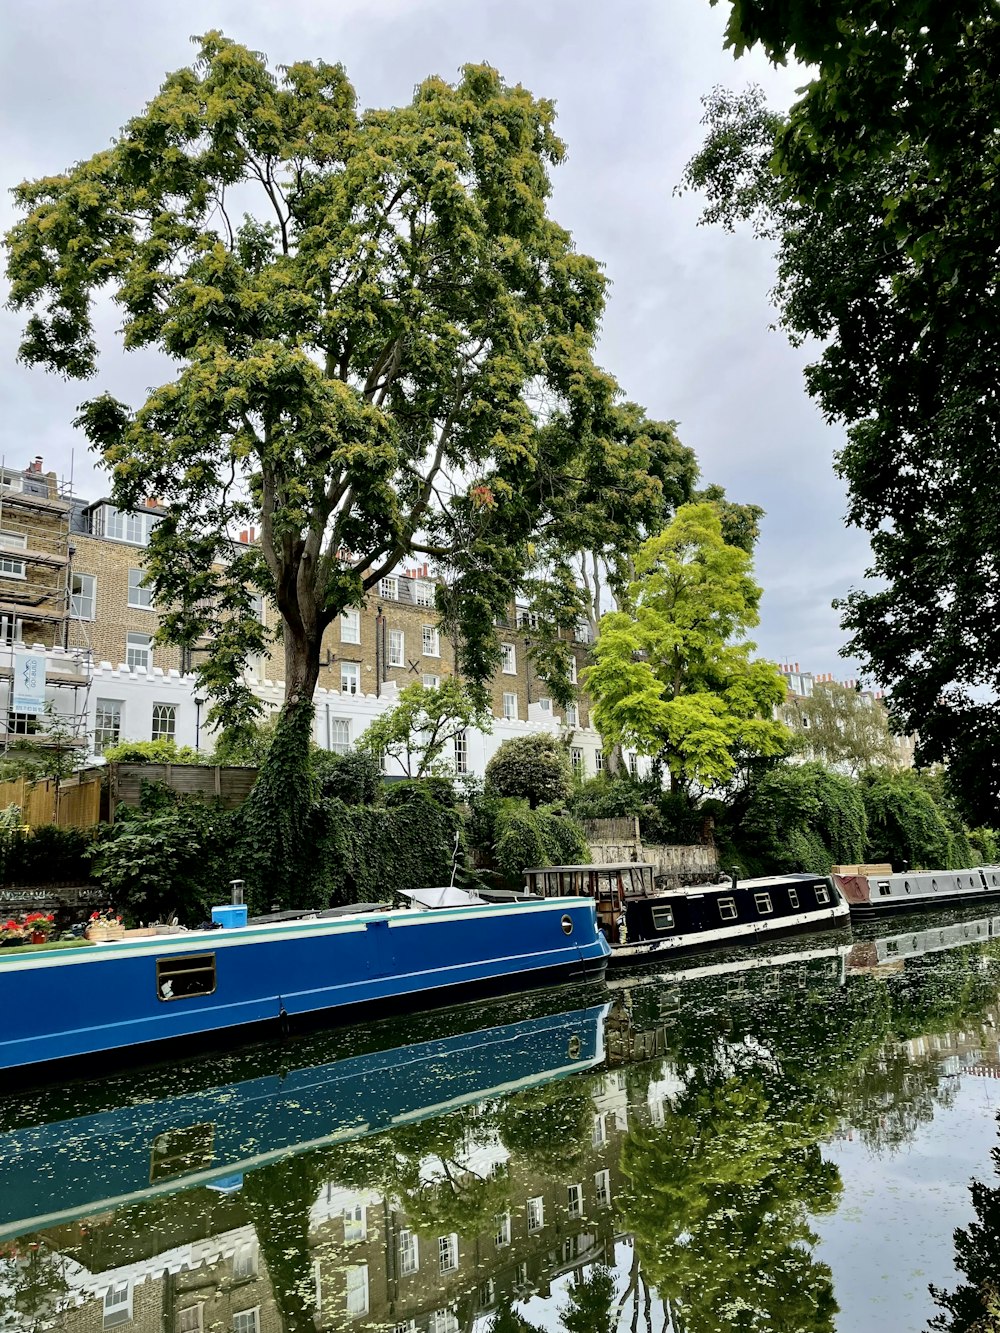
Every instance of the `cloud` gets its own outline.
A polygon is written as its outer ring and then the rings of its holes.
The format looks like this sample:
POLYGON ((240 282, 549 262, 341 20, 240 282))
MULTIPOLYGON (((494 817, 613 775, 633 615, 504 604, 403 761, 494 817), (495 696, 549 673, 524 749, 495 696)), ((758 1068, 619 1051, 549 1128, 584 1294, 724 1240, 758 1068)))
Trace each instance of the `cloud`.
MULTIPOLYGON (((801 356, 769 327, 773 259, 760 243, 697 227, 698 200, 673 196, 685 162, 701 141, 699 96, 716 84, 763 82, 776 105, 788 105, 802 71, 773 70, 757 58, 735 62, 723 49, 724 9, 696 1, 623 0, 615 6, 592 0, 371 0, 144 0, 95 0, 86 6, 38 0, 5 12, 6 42, 0 54, 0 120, 4 128, 6 184, 54 172, 100 149, 155 92, 165 73, 192 60, 191 34, 218 27, 278 62, 317 57, 345 63, 364 105, 401 104, 430 73, 452 78, 463 62, 488 60, 506 76, 555 101, 570 156, 555 178, 552 209, 583 249, 603 261, 612 285, 599 355, 628 393, 656 416, 680 420, 683 439, 697 450, 705 477, 767 508, 757 567, 766 591, 759 643, 771 656, 789 655, 815 670, 835 669, 843 636, 828 602, 862 577, 867 557, 864 539, 843 529, 844 493, 831 468, 839 433, 825 425, 804 395, 801 356)), ((68 476, 72 456, 77 488, 92 493, 105 487, 70 420, 91 387, 65 383, 15 364, 19 320, 7 312, 0 321, 0 384, 5 406, 2 450, 9 465, 40 454, 68 476)), ((100 310, 104 357, 98 384, 134 402, 167 372, 156 356, 124 356, 114 344, 115 311, 100 310)), ((0 221, 6 227, 14 216, 5 201, 0 221)))

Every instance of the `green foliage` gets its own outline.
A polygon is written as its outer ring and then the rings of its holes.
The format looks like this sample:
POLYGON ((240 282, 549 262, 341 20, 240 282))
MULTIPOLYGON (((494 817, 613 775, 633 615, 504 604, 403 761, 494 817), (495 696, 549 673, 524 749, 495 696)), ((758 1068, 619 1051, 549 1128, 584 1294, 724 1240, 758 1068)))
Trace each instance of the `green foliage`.
POLYGON ((816 761, 800 765, 783 765, 765 776, 752 788, 739 829, 740 846, 751 855, 751 868, 769 873, 804 871, 820 874, 828 873, 832 864, 855 864, 865 860, 867 827, 866 810, 857 781, 832 772, 816 761))
POLYGON ((38 729, 33 740, 32 736, 14 737, 10 748, 0 756, 0 782, 25 778, 32 781, 43 779, 54 780, 57 784, 77 770, 84 757, 77 730, 71 721, 55 709, 51 702, 46 701, 43 714, 38 720, 38 729))
MULTIPOLYGON (((955 1269, 964 1278, 950 1292, 931 1284, 930 1291, 940 1312, 929 1321, 928 1328, 938 1333, 992 1333, 1000 1327, 1000 1285, 997 1275, 1000 1270, 1000 1187, 975 1178, 969 1186, 975 1218, 968 1226, 955 1229, 953 1236, 955 1251, 955 1269)), ((990 1154, 995 1174, 1000 1176, 1000 1151, 995 1145, 990 1154)))
POLYGON ((883 771, 865 773, 861 786, 868 822, 868 860, 891 863, 897 871, 905 867, 933 869, 962 868, 971 853, 965 838, 957 842, 947 816, 925 784, 912 772, 883 771))
POLYGON ((381 760, 384 755, 396 761, 409 779, 454 773, 454 762, 450 752, 454 739, 470 727, 485 733, 492 730, 491 715, 478 691, 473 691, 457 677, 449 676, 434 688, 415 682, 401 689, 395 706, 372 721, 358 741, 358 747, 381 760))
POLYGON ((752 579, 748 552, 724 542, 719 511, 711 502, 683 506, 663 533, 645 542, 635 558, 635 578, 629 589, 629 610, 605 615, 594 651, 594 665, 586 669, 584 681, 594 701, 593 718, 606 743, 629 745, 665 764, 675 790, 727 781, 736 771, 739 748, 763 755, 783 753, 788 745, 786 727, 772 720, 772 710, 784 697, 785 685, 773 664, 750 658, 755 646, 743 637, 756 623, 761 590, 752 579))
POLYGON ((492 845, 496 869, 512 887, 523 887, 523 872, 529 868, 557 865, 590 863, 590 854, 582 829, 575 819, 563 812, 543 807, 534 810, 525 802, 505 798, 501 801, 494 817, 492 845))
MULTIPOLYGON (((6 238, 12 307, 27 314, 20 358, 76 379, 97 373, 99 352, 91 311, 97 294, 115 301, 124 347, 160 352, 174 374, 133 406, 101 393, 83 404, 77 421, 111 473, 114 503, 131 509, 154 493, 165 509, 145 553, 148 583, 162 608, 159 637, 178 644, 208 643, 197 672, 214 703, 206 720, 239 730, 260 710, 242 675, 247 655, 267 653, 275 635, 259 616, 261 597, 277 608, 284 655, 287 709, 312 703, 325 629, 410 554, 446 563, 450 579, 438 588, 438 611, 459 642, 462 674, 482 683, 499 664, 496 620, 539 565, 538 533, 555 543, 589 496, 606 511, 609 487, 625 479, 632 493, 621 522, 661 503, 667 483, 692 465, 663 427, 620 405, 616 384, 592 359, 606 292, 603 273, 548 214, 551 169, 564 158, 551 103, 507 83, 488 65, 466 65, 455 85, 433 76, 418 85, 409 104, 360 112, 343 67, 299 60, 271 71, 264 56, 211 31, 200 37, 195 65, 175 71, 109 147, 60 174, 20 185, 15 194, 24 215, 6 238), (261 542, 234 549, 230 533, 253 519, 261 542)), ((282 797, 303 807, 283 816, 268 796, 256 838, 257 876, 285 876, 291 834, 302 835, 309 791, 278 776, 282 797)), ((307 729, 294 724, 263 761, 286 770, 291 740, 307 749, 307 729)), ((554 581, 556 600, 570 599, 572 581, 554 581)))
POLYGON ((524 799, 533 807, 566 801, 573 790, 572 769, 565 747, 554 737, 545 732, 505 740, 488 762, 485 776, 486 790, 503 797, 524 799))
POLYGON ((204 762, 224 767, 260 767, 266 758, 274 738, 277 721, 275 714, 262 720, 248 722, 244 727, 225 730, 218 736, 212 754, 204 762))
POLYGON ((312 873, 304 879, 300 896, 307 906, 324 906, 350 902, 391 901, 397 889, 447 884, 451 876, 453 850, 458 823, 458 813, 439 804, 430 792, 413 790, 405 802, 395 807, 349 806, 334 798, 321 802, 314 814, 312 828, 314 843, 312 873))
POLYGON ((0 825, 0 883, 21 885, 86 884, 90 877, 89 859, 93 841, 92 831, 58 827, 54 825, 38 825, 27 831, 20 826, 20 813, 15 805, 0 813, 4 817, 0 825))
POLYGON ((241 877, 247 881, 253 903, 265 903, 285 908, 320 905, 309 888, 316 869, 312 827, 317 788, 309 751, 314 709, 311 700, 301 700, 281 710, 267 760, 245 802, 235 814, 235 830, 241 851, 241 877))
POLYGON ((809 698, 789 697, 781 707, 781 719, 799 736, 802 747, 812 758, 855 775, 870 767, 892 766, 896 757, 896 750, 890 730, 886 708, 879 701, 852 688, 830 681, 815 682, 813 694, 809 698))
POLYGON ((131 921, 164 921, 177 917, 183 925, 195 925, 208 918, 212 904, 228 900, 228 880, 238 876, 233 868, 233 816, 204 799, 180 796, 154 784, 144 784, 140 806, 136 811, 122 806, 115 824, 105 829, 93 850, 93 879, 102 887, 110 901, 131 921))
POLYGON ((343 755, 328 751, 317 750, 312 753, 310 767, 316 782, 317 795, 321 799, 334 798, 348 805, 377 805, 383 797, 383 776, 377 759, 369 752, 356 748, 343 755))
POLYGON ((154 741, 126 741, 107 747, 103 754, 108 763, 142 763, 196 765, 215 763, 211 755, 198 753, 191 747, 177 745, 173 739, 159 739, 154 741))
POLYGON ((775 302, 791 339, 822 349, 805 373, 807 386, 826 419, 843 424, 847 441, 836 463, 849 489, 848 520, 870 533, 873 559, 868 586, 851 591, 841 604, 850 650, 889 691, 903 730, 918 733, 921 762, 947 760, 969 819, 995 825, 1000 781, 1000 630, 992 613, 1000 594, 996 508, 981 484, 993 469, 1000 438, 994 374, 1000 353, 994 282, 1000 230, 996 201, 995 53, 1000 42, 1000 16, 993 4, 862 3, 850 0, 820 5, 731 2, 728 39, 738 50, 757 44, 775 61, 793 55, 809 69, 810 78, 786 119, 769 114, 759 95, 738 99, 718 92, 709 99, 709 139, 689 170, 689 183, 708 190, 710 219, 751 219, 779 246, 775 302))

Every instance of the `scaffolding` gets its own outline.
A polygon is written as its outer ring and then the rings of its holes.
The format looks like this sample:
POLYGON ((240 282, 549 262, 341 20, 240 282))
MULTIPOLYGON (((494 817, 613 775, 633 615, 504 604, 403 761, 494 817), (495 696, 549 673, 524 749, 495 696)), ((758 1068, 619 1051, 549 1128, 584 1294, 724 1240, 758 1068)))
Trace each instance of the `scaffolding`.
POLYGON ((74 603, 72 577, 72 487, 42 473, 40 459, 23 471, 11 469, 0 459, 0 724, 0 749, 4 753, 28 741, 33 745, 85 747, 93 662, 87 626, 74 603), (62 697, 56 709, 63 735, 48 736, 42 718, 13 711, 14 654, 41 645, 47 650, 46 689, 54 686, 62 697), (62 706, 63 691, 73 691, 70 707, 62 706))

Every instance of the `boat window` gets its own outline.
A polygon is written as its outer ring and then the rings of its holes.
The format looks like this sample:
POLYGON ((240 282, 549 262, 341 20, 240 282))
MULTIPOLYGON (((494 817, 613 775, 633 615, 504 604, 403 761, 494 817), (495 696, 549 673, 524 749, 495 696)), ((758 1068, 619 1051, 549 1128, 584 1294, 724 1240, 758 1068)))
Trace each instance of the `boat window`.
POLYGON ((931 886, 932 890, 936 890, 938 886, 937 887, 937 882, 935 878, 932 878, 931 882, 931 886))
POLYGON ((904 880, 904 888, 906 893, 910 893, 910 884, 908 880, 904 880))
POLYGON ((561 922, 562 930, 567 936, 573 933, 573 922, 571 917, 567 914, 562 917, 561 922))
POLYGON ((754 895, 756 908, 759 914, 770 914, 773 910, 770 893, 758 893, 754 895))
POLYGON ((212 1164, 214 1153, 214 1123, 207 1122, 167 1131, 155 1137, 151 1147, 150 1185, 184 1174, 205 1169, 212 1164))
POLYGON ((799 906, 799 901, 797 889, 793 888, 789 888, 788 892, 790 907, 796 910, 799 906))
POLYGON ((156 960, 156 981, 158 998, 167 1001, 213 994, 216 988, 216 966, 215 953, 182 957, 164 957, 156 960))
POLYGON ((824 885, 817 885, 815 889, 817 903, 821 904, 830 902, 829 888, 824 885))
POLYGON ((719 900, 719 906, 720 918, 723 920, 734 920, 737 915, 737 909, 733 898, 724 898, 719 900))
POLYGON ((665 931, 674 929, 674 915, 672 906, 656 906, 651 909, 654 928, 658 931, 665 931))
POLYGON ((879 881, 878 884, 879 896, 891 896, 891 887, 888 881, 879 881))

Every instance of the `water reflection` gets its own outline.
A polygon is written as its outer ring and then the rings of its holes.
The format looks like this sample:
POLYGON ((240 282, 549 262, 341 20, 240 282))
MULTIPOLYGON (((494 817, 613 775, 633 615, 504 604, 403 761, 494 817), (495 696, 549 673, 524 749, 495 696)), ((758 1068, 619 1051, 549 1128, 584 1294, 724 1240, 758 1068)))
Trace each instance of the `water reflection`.
MULTIPOLYGON (((838 1283, 817 1242, 817 1219, 864 1225, 837 1213, 842 1181, 826 1145, 858 1137, 872 1153, 900 1152, 953 1096, 959 1078, 1000 1074, 997 1034, 1000 951, 991 923, 965 923, 946 937, 938 927, 862 943, 823 943, 777 956, 730 957, 669 972, 337 1033, 176 1069, 0 1103, 0 1327, 90 1331, 129 1325, 154 1333, 272 1333, 341 1328, 446 1333, 488 1326, 499 1333, 565 1328, 568 1333, 608 1333, 617 1326, 669 1333, 836 1328, 838 1283)), ((981 1216, 959 1246, 958 1265, 976 1291, 997 1257, 1000 1190, 981 1186, 973 1201, 981 1216)))

